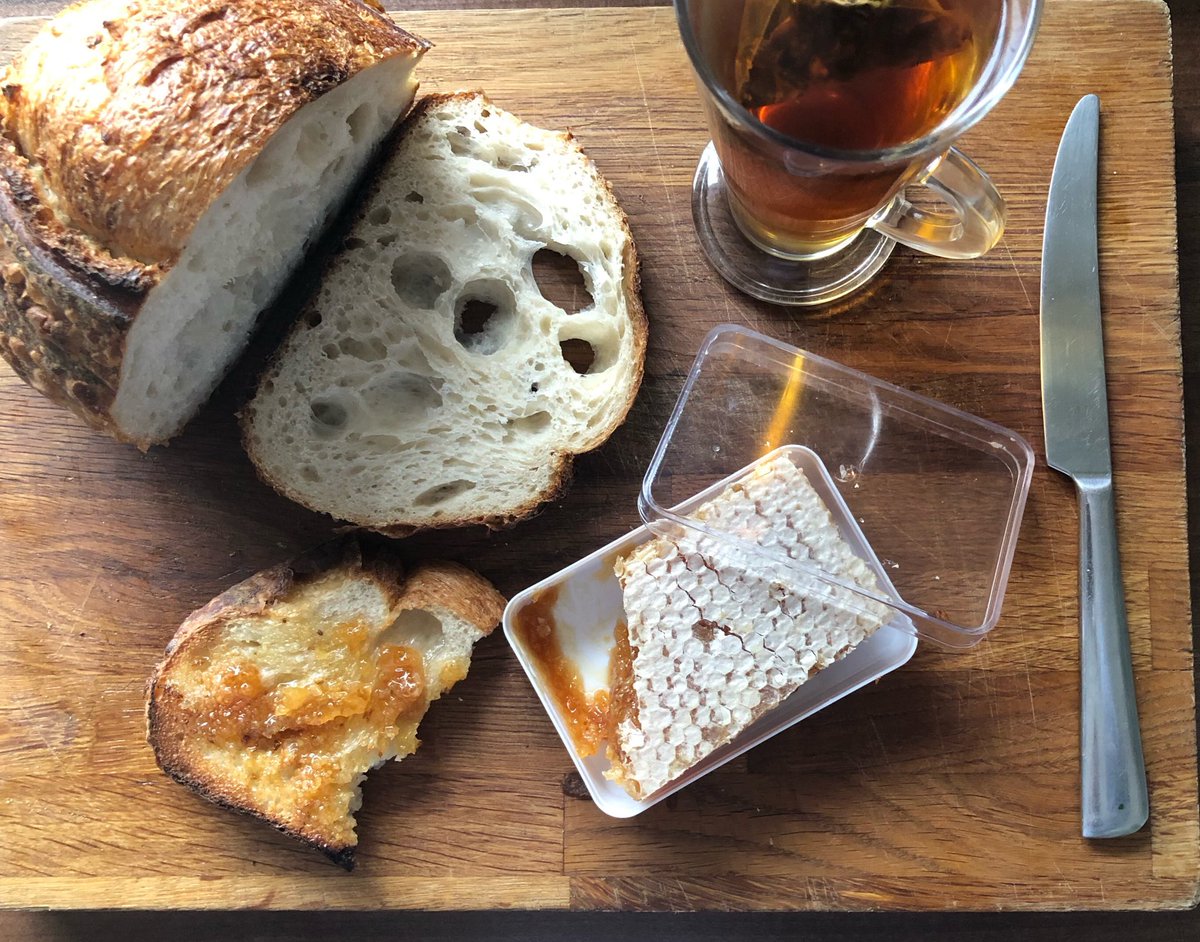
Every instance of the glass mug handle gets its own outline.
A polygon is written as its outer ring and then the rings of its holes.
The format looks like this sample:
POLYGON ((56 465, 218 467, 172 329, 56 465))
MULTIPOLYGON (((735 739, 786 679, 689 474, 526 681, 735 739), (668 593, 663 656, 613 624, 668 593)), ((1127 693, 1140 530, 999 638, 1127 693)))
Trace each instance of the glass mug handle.
POLYGON ((949 209, 922 209, 909 202, 903 191, 869 221, 867 226, 905 245, 932 255, 955 259, 969 259, 981 256, 997 244, 1003 234, 1005 222, 1005 203, 985 173, 958 149, 953 147, 927 167, 917 184, 927 187, 947 205, 949 209))

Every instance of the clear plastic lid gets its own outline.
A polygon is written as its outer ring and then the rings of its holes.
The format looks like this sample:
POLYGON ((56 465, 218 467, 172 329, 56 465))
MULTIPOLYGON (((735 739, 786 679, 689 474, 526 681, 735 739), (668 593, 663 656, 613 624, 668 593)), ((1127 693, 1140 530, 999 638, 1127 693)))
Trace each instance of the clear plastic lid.
POLYGON ((954 649, 975 645, 998 622, 1035 458, 1028 442, 1005 428, 744 328, 725 324, 712 330, 702 345, 644 479, 638 510, 652 531, 672 535, 681 527, 731 541, 775 571, 782 567, 807 581, 814 577, 892 607, 907 615, 915 634, 954 649), (839 575, 757 543, 711 519, 702 520, 676 508, 707 487, 787 445, 805 446, 820 459, 870 546, 885 567, 897 594, 873 595, 839 575))

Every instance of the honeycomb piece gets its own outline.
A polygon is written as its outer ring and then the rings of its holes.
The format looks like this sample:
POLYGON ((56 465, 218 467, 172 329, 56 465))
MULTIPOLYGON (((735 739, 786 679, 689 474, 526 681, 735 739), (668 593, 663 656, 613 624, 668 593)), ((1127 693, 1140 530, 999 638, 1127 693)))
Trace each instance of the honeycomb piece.
MULTIPOLYGON (((891 618, 888 607, 793 569, 782 558, 777 562, 746 552, 728 541, 690 530, 687 536, 651 539, 614 564, 622 588, 632 655, 629 677, 613 679, 632 688, 634 708, 615 722, 615 741, 607 751, 613 766, 605 774, 638 799, 655 793, 735 736, 823 668, 844 656, 891 618)), ((808 562, 876 594, 882 594, 873 571, 841 537, 826 506, 803 473, 783 454, 757 467, 704 504, 692 516, 715 530, 779 549, 790 559, 808 562)))

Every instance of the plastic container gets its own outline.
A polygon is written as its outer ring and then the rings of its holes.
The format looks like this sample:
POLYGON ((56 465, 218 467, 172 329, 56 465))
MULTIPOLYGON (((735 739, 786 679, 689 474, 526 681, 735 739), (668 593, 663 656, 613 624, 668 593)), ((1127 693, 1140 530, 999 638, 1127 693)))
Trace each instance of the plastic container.
POLYGON ((914 632, 947 648, 972 648, 994 627, 999 618, 1034 463, 1034 452, 1022 437, 998 425, 746 329, 726 324, 711 331, 700 349, 644 479, 638 505, 642 518, 658 533, 690 522, 675 507, 712 481, 723 478, 784 444, 810 447, 830 471, 838 493, 888 571, 900 599, 883 599, 911 618, 914 632))
MULTIPOLYGON (((602 775, 610 764, 602 752, 583 758, 573 740, 567 723, 539 671, 536 655, 526 647, 515 625, 525 607, 552 596, 551 611, 563 652, 578 666, 588 695, 607 686, 610 650, 616 623, 624 618, 621 589, 613 570, 613 561, 656 535, 645 525, 515 596, 504 615, 504 631, 597 805, 610 816, 625 817, 635 815, 809 715, 908 662, 918 645, 907 617, 897 611, 894 619, 839 661, 817 674, 725 746, 713 752, 666 788, 640 801, 602 775)), ((822 498, 842 536, 869 565, 888 594, 894 592, 883 564, 876 558, 819 459, 810 449, 792 445, 781 450, 801 468, 822 498)), ((745 469, 713 484, 672 511, 681 516, 752 469, 745 469)))
POLYGON ((1032 472, 1033 453, 1026 441, 1004 428, 743 328, 727 325, 714 329, 703 343, 645 476, 638 506, 646 525, 514 597, 505 612, 504 631, 599 808, 612 816, 626 817, 640 812, 778 732, 906 663, 921 637, 953 649, 976 645, 998 620, 1032 472), (527 605, 548 600, 563 653, 578 667, 588 694, 606 686, 613 631, 624 612, 613 560, 657 534, 672 538, 690 530, 735 543, 751 566, 803 587, 826 586, 848 609, 869 599, 888 605, 894 617, 873 636, 801 686, 775 708, 658 793, 639 801, 602 776, 609 763, 602 753, 582 758, 538 665, 514 627, 527 605), (747 539, 743 533, 717 531, 688 515, 698 505, 777 450, 799 465, 824 501, 842 536, 876 573, 878 587, 871 591, 747 539))

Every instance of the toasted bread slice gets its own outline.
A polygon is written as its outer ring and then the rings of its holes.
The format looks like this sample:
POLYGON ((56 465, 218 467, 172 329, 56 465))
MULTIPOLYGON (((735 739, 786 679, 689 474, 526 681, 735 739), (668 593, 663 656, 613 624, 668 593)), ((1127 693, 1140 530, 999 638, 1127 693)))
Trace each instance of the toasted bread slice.
POLYGON ((331 259, 317 290, 265 373, 243 415, 244 441, 261 476, 281 493, 316 511, 397 536, 422 528, 483 524, 497 528, 528 516, 564 488, 574 456, 600 446, 624 420, 641 382, 647 330, 639 294, 637 256, 627 222, 606 181, 569 134, 536 128, 496 106, 481 93, 430 96, 417 103, 367 190, 341 248, 331 259), (538 255, 579 271, 588 297, 574 313, 546 297, 534 269, 538 255))
POLYGON ((497 625, 506 601, 484 578, 461 566, 447 562, 426 563, 407 575, 390 551, 349 537, 257 574, 223 593, 184 621, 148 682, 148 738, 163 771, 217 804, 255 816, 316 847, 350 870, 357 840, 353 815, 361 803, 361 783, 370 767, 411 754, 418 747, 417 728, 430 703, 467 675, 473 645, 497 625))
MULTIPOLYGON (((614 657, 612 739, 607 750, 612 767, 604 774, 639 800, 657 792, 742 731, 822 669, 849 653, 890 619, 889 607, 768 560, 752 558, 730 542, 699 534, 671 539, 657 536, 615 562, 627 619, 627 638, 618 637, 619 657, 614 657)), ((874 594, 881 592, 875 573, 843 538, 824 503, 805 475, 784 455, 765 463, 702 505, 693 516, 713 528, 780 549, 791 559, 811 561, 874 594)))

